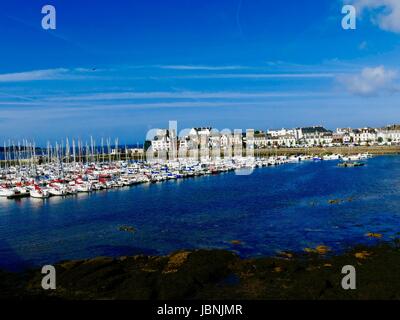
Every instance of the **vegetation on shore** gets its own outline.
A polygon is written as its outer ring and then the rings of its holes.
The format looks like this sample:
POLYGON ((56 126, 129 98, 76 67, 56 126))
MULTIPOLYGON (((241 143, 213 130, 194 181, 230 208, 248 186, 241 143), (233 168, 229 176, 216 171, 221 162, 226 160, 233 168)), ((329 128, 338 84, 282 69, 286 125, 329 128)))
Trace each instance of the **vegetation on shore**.
POLYGON ((396 241, 392 243, 382 243, 371 247, 359 246, 341 255, 333 255, 326 246, 319 246, 314 249, 308 248, 302 255, 283 251, 275 257, 268 257, 248 259, 242 259, 233 252, 221 250, 200 250, 175 252, 167 256, 126 256, 117 258, 99 257, 91 259, 61 262, 55 265, 57 272, 57 289, 45 291, 41 287, 42 274, 38 269, 19 274, 0 272, 0 298, 35 299, 400 299, 400 274, 398 268, 400 264, 400 242, 396 241), (353 265, 356 269, 357 290, 343 290, 340 284, 344 275, 341 271, 344 265, 353 265))

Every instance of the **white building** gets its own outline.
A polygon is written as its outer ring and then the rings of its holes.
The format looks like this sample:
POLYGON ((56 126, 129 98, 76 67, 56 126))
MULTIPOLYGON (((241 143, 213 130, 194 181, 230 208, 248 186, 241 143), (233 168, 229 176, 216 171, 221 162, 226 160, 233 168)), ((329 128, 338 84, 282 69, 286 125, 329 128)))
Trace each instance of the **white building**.
POLYGON ((255 148, 263 148, 267 147, 267 137, 266 133, 262 131, 259 131, 254 133, 254 144, 255 148))
POLYGON ((333 138, 332 131, 330 131, 321 126, 312 126, 314 127, 309 127, 299 128, 297 132, 297 134, 299 138, 299 143, 304 145, 311 146, 322 146, 331 145, 333 141, 333 138))
POLYGON ((273 130, 269 130, 268 129, 267 134, 271 135, 271 137, 276 137, 290 135, 295 135, 295 129, 291 129, 281 128, 283 129, 273 130))
POLYGON ((364 145, 371 144, 375 144, 377 140, 378 136, 377 135, 377 130, 373 128, 360 128, 362 129, 357 129, 353 130, 353 139, 356 144, 364 145))
POLYGON ((284 134, 286 135, 281 135, 277 137, 278 139, 278 145, 284 147, 292 147, 296 146, 297 142, 296 138, 294 134, 284 134))
POLYGON ((153 151, 155 152, 162 151, 170 151, 174 146, 175 136, 175 132, 171 131, 167 129, 158 129, 156 133, 156 134, 151 142, 151 146, 153 151))
POLYGON ((377 141, 380 142, 387 144, 399 144, 400 142, 400 125, 391 125, 377 130, 377 141))
POLYGON ((273 130, 268 130, 266 136, 266 145, 271 146, 292 147, 296 146, 297 145, 298 137, 297 130, 295 129, 291 129, 281 128, 283 129, 273 130))

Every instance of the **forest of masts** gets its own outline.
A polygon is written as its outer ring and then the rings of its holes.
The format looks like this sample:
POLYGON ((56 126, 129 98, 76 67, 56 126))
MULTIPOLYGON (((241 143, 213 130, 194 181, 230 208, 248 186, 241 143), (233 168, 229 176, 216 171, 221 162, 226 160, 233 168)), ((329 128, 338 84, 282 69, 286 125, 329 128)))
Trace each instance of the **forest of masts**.
POLYGON ((130 154, 126 145, 123 147, 119 146, 119 139, 117 138, 112 142, 111 138, 105 139, 101 139, 100 145, 97 145, 95 140, 91 136, 90 142, 72 139, 71 143, 67 137, 66 141, 56 142, 52 144, 48 141, 46 148, 36 146, 36 143, 25 139, 16 143, 13 141, 4 142, 3 147, 3 156, 0 162, 0 166, 6 168, 13 165, 30 165, 48 163, 81 163, 108 162, 126 160, 144 160, 130 154))

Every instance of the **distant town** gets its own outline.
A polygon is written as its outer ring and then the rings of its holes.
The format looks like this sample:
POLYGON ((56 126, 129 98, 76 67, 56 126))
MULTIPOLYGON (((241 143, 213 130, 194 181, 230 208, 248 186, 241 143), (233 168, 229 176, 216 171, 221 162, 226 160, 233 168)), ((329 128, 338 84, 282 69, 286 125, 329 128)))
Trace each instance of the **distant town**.
POLYGON ((285 128, 274 130, 262 130, 248 129, 244 132, 237 130, 230 132, 219 131, 210 127, 194 128, 190 129, 186 135, 180 135, 178 138, 175 131, 170 129, 158 129, 153 139, 145 143, 146 150, 151 146, 152 151, 156 152, 163 151, 169 151, 174 148, 181 150, 187 150, 193 148, 193 144, 198 144, 202 141, 211 148, 219 148, 223 149, 234 144, 241 144, 245 146, 251 145, 254 149, 277 148, 295 148, 318 147, 364 146, 375 146, 400 145, 400 125, 390 125, 380 128, 373 128, 369 127, 353 129, 354 128, 338 128, 334 131, 326 129, 322 125, 315 126, 289 129, 285 128))
MULTIPOLYGON (((317 154, 316 148, 371 147, 386 151, 376 152, 370 148, 364 152, 387 153, 389 147, 396 148, 393 152, 397 153, 400 145, 400 123, 379 128, 366 127, 362 128, 337 128, 334 132, 320 125, 307 127, 272 129, 264 130, 248 129, 244 132, 240 129, 232 131, 225 129, 220 131, 211 127, 199 127, 182 130, 177 136, 176 129, 171 128, 165 129, 154 129, 151 140, 145 140, 143 145, 138 142, 136 146, 120 144, 117 137, 112 144, 111 139, 101 139, 101 144, 97 144, 91 136, 90 142, 75 139, 56 142, 53 146, 49 141, 46 147, 37 147, 34 141, 25 140, 16 142, 12 141, 4 142, 4 146, 0 146, 0 161, 9 161, 17 159, 37 158, 41 161, 46 158, 48 163, 52 158, 68 159, 72 157, 76 159, 107 160, 137 159, 142 160, 146 158, 150 159, 155 155, 159 156, 167 153, 169 158, 189 156, 190 152, 204 149, 217 151, 213 156, 219 156, 218 149, 223 156, 242 155, 242 149, 246 149, 246 155, 255 155, 248 150, 257 150, 269 152, 279 149, 283 152, 302 153, 307 148, 313 148, 317 154)), ((208 152, 204 156, 208 156, 208 152)))

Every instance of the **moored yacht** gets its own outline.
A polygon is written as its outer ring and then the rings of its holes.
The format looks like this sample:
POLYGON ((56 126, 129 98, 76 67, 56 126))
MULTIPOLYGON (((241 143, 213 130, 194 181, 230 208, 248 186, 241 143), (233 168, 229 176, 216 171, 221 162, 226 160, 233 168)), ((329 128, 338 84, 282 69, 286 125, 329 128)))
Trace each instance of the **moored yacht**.
POLYGON ((48 190, 43 189, 37 186, 35 186, 35 188, 30 190, 30 196, 33 198, 39 198, 44 199, 49 197, 50 195, 48 191, 48 190))
POLYGON ((15 194, 14 190, 2 187, 0 187, 0 197, 9 197, 15 194))

